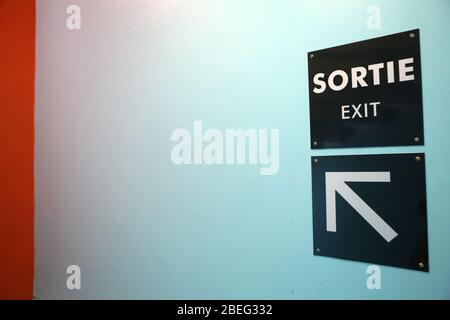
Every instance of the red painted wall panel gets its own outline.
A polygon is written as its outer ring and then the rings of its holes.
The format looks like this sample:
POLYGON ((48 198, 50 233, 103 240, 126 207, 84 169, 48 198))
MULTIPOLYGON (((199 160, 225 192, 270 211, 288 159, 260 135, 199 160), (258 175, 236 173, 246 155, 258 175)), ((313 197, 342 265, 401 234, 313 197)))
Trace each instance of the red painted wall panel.
POLYGON ((35 58, 35 0, 0 0, 0 299, 28 299, 32 297, 33 285, 34 255, 34 80, 35 58))

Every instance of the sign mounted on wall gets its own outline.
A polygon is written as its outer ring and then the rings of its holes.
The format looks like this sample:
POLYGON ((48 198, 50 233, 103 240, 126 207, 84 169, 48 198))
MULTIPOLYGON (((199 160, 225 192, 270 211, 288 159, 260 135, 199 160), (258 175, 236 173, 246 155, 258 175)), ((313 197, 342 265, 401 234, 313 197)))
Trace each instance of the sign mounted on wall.
POLYGON ((308 53, 311 143, 313 149, 323 148, 391 146, 410 145, 423 145, 423 123, 420 46, 419 29, 308 53))
POLYGON ((424 154, 386 154, 384 155, 328 156, 312 157, 312 166, 314 255, 318 255, 392 266, 423 271, 428 271, 428 249, 424 154))

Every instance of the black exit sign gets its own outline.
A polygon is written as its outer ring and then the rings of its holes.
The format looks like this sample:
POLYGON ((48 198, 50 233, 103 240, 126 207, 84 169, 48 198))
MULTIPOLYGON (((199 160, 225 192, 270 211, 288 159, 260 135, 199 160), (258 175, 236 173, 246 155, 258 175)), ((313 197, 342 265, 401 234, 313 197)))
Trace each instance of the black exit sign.
POLYGON ((419 29, 409 31, 308 53, 310 109, 311 147, 316 149, 321 148, 364 147, 413 145, 423 145, 424 138, 423 125, 420 44, 419 29))

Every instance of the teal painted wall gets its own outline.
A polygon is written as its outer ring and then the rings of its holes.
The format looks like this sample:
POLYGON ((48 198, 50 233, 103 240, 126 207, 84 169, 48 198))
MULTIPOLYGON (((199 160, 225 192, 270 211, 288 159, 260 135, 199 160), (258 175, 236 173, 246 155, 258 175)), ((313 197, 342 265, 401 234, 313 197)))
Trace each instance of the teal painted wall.
POLYGON ((149 1, 37 0, 36 162, 36 268, 35 293, 40 298, 235 299, 359 299, 450 298, 450 216, 449 211, 450 177, 450 92, 450 0, 374 1, 229 1, 149 1), (430 274, 382 266, 382 290, 367 290, 367 264, 312 255, 312 230, 310 157, 318 154, 426 152, 430 274), (310 151, 308 88, 306 52, 407 30, 420 28, 422 61, 425 143, 423 147, 377 148, 310 151), (192 130, 194 120, 202 120, 206 128, 280 128, 280 170, 276 176, 261 176, 256 166, 175 166, 170 159, 172 130, 183 127, 192 130), (82 9, 82 30, 70 31, 65 28, 66 6, 77 3, 82 9), (73 264, 80 265, 82 273, 82 291, 66 290, 66 267, 73 264), (381 30, 368 30, 366 9, 373 3, 381 8, 381 30))

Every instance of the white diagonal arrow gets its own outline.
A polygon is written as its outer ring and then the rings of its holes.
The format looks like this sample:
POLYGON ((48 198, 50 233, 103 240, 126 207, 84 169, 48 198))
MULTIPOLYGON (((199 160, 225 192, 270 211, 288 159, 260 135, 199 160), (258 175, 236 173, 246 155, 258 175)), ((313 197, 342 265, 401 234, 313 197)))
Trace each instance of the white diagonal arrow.
POLYGON ((344 182, 390 182, 390 172, 325 172, 326 192, 326 216, 327 232, 336 232, 336 191, 365 219, 387 242, 389 242, 399 235, 368 205, 344 182))

